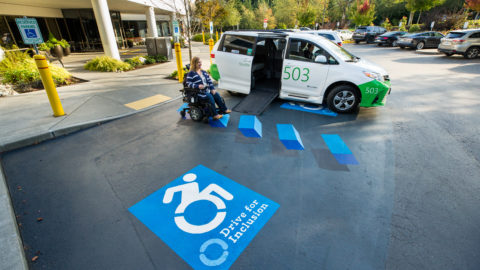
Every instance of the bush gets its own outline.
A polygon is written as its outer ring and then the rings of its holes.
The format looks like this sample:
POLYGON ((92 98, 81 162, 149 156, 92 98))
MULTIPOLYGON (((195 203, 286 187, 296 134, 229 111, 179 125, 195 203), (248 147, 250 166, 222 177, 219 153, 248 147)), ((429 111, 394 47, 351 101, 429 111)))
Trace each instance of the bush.
MULTIPOLYGON (((29 56, 27 52, 15 51, 7 51, 5 54, 5 59, 0 62, 0 75, 3 79, 4 83, 12 84, 18 86, 36 84, 40 83, 40 76, 34 60, 29 56)), ((66 83, 71 76, 71 74, 63 68, 53 65, 49 65, 53 80, 57 85, 66 83)))
MULTIPOLYGON (((187 47, 185 43, 185 40, 182 38, 180 38, 179 41, 181 48, 185 48, 187 47)), ((174 41, 172 38, 171 43, 173 49, 174 46, 174 41)))
POLYGON ((42 43, 38 45, 38 50, 41 51, 48 51, 50 48, 45 44, 47 43, 42 43))
POLYGON ((133 69, 132 65, 128 63, 106 56, 100 56, 102 57, 97 57, 87 62, 84 67, 86 69, 92 71, 112 72, 127 71, 133 69))
POLYGON ((59 45, 63 48, 69 48, 70 46, 70 44, 64 39, 63 39, 59 41, 58 44, 59 45))
POLYGON ((420 31, 422 26, 421 24, 412 24, 409 29, 408 32, 411 33, 420 31))
MULTIPOLYGON (((174 70, 169 76, 170 78, 174 79, 178 79, 178 70, 174 70)), ((184 73, 185 74, 189 72, 189 70, 185 67, 183 67, 184 73)))
POLYGON ((157 62, 154 56, 146 56, 145 64, 153 64, 157 62))
MULTIPOLYGON (((202 34, 201 33, 194 35, 192 38, 193 41, 199 42, 203 42, 202 34)), ((210 33, 205 33, 205 42, 207 42, 210 37, 210 33)))
POLYGON ((132 40, 128 39, 127 41, 127 45, 130 49, 131 48, 134 46, 134 42, 132 40))
POLYGON ((123 61, 129 64, 134 68, 138 66, 142 65, 146 62, 146 58, 142 56, 137 56, 132 58, 126 59, 123 61))
POLYGON ((168 58, 166 56, 160 55, 155 55, 154 57, 157 63, 161 63, 169 61, 168 60, 168 58))
POLYGON ((392 25, 387 17, 384 22, 380 25, 388 31, 390 31, 392 29, 392 25))

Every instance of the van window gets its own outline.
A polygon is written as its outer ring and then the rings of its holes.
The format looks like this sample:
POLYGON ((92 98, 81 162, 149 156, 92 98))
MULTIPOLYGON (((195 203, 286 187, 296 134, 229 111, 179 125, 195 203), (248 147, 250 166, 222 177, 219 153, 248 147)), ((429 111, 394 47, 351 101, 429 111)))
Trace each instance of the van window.
POLYGON ((471 39, 476 38, 480 38, 480 32, 476 32, 478 33, 473 33, 472 36, 471 34, 469 38, 473 38, 471 39))
POLYGON ((249 56, 250 55, 252 54, 253 46, 255 42, 255 37, 236 35, 225 35, 225 37, 223 41, 218 50, 225 52, 229 52, 231 53, 238 54, 247 55, 247 51, 249 56))
POLYGON ((314 62, 316 56, 320 55, 324 55, 329 58, 328 54, 320 47, 314 43, 303 40, 297 39, 291 39, 289 48, 287 56, 287 59, 309 62, 314 62))
POLYGON ((318 33, 319 36, 322 36, 330 40, 333 40, 334 42, 335 38, 332 34, 321 33, 318 33))

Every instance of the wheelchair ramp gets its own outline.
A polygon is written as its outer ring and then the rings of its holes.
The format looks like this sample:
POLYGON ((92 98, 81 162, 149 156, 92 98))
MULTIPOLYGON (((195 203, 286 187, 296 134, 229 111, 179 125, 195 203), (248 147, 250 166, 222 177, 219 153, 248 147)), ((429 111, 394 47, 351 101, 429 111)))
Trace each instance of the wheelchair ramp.
POLYGON ((256 115, 260 115, 268 106, 278 95, 279 82, 271 81, 264 81, 257 84, 253 90, 239 103, 231 110, 242 113, 256 115))

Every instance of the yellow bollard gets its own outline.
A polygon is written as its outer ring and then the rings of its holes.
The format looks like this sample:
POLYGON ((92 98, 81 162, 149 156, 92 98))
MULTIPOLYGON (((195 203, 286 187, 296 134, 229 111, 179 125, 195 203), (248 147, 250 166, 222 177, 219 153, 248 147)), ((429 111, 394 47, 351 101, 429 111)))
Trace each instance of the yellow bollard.
POLYGON ((211 55, 214 45, 214 41, 211 37, 209 40, 209 46, 210 60, 210 64, 212 64, 212 60, 211 55))
POLYGON ((202 32, 202 36, 203 44, 206 44, 205 39, 205 35, 203 29, 202 32))
POLYGON ((216 31, 216 42, 217 42, 219 37, 218 36, 218 31, 216 31))
POLYGON ((42 82, 47 93, 47 95, 55 117, 66 115, 65 114, 60 100, 54 83, 52 77, 48 64, 45 56, 41 55, 35 55, 34 57, 36 65, 39 71, 41 78, 42 82))
POLYGON ((184 76, 182 60, 181 56, 181 52, 180 43, 176 42, 175 44, 174 42, 174 47, 176 58, 177 65, 178 79, 181 84, 183 81, 183 76, 184 76))

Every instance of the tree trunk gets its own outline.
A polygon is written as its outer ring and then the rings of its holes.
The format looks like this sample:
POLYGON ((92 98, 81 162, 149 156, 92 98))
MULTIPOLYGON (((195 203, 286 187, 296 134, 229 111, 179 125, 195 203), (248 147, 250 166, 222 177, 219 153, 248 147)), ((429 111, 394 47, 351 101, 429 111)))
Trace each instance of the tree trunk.
POLYGON ((421 15, 422 12, 420 10, 419 13, 417 20, 417 23, 415 24, 419 24, 420 19, 421 15))
POLYGON ((187 36, 188 40, 189 58, 189 62, 190 64, 192 59, 191 42, 191 30, 190 11, 190 7, 186 0, 184 0, 184 5, 186 10, 187 22, 187 36))
POLYGON ((409 19, 407 25, 411 25, 411 23, 412 23, 415 12, 416 11, 410 11, 409 19))
POLYGON ((477 13, 475 19, 476 20, 477 20, 480 14, 480 11, 477 11, 477 13))

